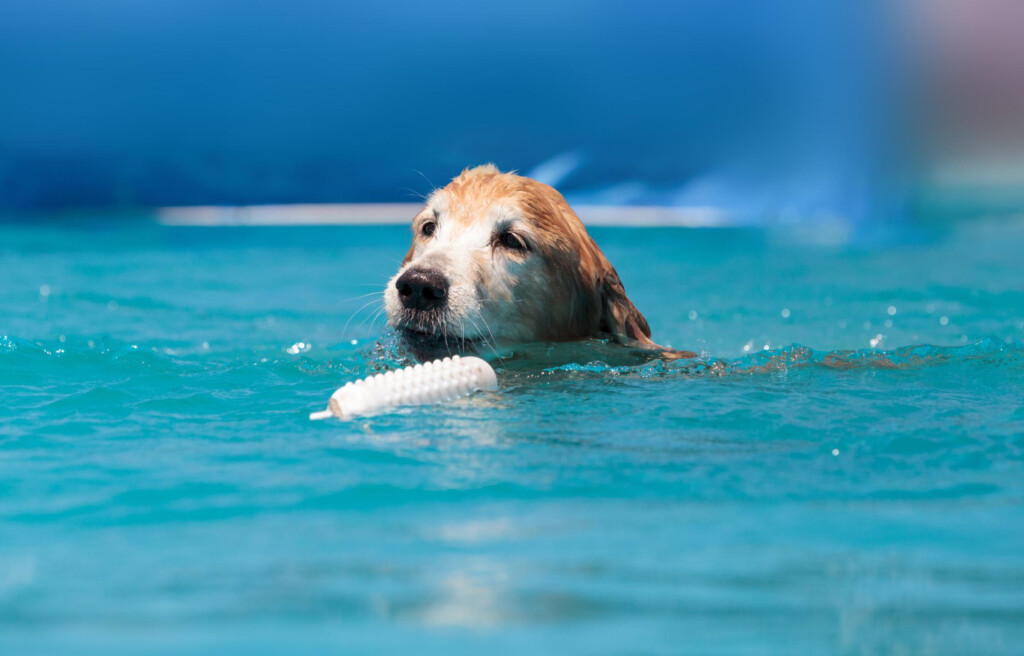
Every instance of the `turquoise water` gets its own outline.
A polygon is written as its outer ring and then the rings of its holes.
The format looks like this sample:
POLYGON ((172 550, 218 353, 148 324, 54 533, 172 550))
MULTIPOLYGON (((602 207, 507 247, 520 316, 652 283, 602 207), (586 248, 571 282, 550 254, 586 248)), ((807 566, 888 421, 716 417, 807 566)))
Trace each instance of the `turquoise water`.
POLYGON ((1024 624, 1024 224, 972 222, 852 232, 843 229, 593 230, 660 342, 701 351, 706 359, 681 366, 609 367, 593 361, 587 349, 532 347, 528 358, 497 361, 503 389, 444 406, 405 410, 351 423, 307 421, 343 381, 403 362, 377 313, 377 293, 406 251, 406 228, 170 228, 141 221, 0 224, 0 523, 0 654, 360 653, 757 654, 1020 653, 1024 624))

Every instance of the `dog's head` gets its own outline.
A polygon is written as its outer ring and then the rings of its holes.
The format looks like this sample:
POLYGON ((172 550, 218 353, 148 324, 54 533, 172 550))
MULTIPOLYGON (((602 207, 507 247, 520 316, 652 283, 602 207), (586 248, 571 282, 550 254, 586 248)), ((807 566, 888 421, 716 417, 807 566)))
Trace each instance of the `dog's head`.
POLYGON ((647 322, 626 295, 619 277, 560 193, 545 184, 486 165, 464 171, 448 185, 430 195, 423 210, 412 220, 413 242, 398 272, 389 282, 384 295, 389 322, 410 342, 450 351, 461 350, 476 341, 496 342, 565 341, 605 335, 617 342, 653 347, 647 322))

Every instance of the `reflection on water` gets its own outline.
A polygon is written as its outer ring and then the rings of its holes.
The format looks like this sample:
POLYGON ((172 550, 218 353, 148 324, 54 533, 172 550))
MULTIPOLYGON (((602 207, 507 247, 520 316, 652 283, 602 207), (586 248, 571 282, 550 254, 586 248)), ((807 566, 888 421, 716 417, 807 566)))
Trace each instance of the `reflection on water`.
POLYGON ((415 618, 426 625, 479 628, 495 627, 515 620, 513 596, 510 586, 510 573, 501 562, 477 557, 470 557, 460 561, 456 567, 449 571, 439 572, 434 586, 425 603, 415 611, 415 618))

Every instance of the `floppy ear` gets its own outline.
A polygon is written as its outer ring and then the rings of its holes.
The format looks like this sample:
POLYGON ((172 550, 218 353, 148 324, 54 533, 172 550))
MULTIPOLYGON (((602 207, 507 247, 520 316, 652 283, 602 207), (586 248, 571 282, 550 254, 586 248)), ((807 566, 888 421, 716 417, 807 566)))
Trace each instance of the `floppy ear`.
POLYGON ((601 290, 602 302, 601 330, 611 334, 615 342, 622 344, 638 343, 642 345, 652 345, 650 328, 645 318, 625 294, 624 288, 614 268, 609 268, 603 277, 601 290))

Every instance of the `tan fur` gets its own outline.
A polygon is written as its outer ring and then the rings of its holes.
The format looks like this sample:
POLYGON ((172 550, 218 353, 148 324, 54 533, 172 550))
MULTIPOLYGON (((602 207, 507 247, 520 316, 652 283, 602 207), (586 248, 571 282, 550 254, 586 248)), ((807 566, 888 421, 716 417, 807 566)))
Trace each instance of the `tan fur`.
MULTIPOLYGON (((487 336, 482 330, 466 332, 466 322, 486 323, 490 336, 499 341, 567 341, 607 335, 616 342, 655 351, 669 358, 692 357, 693 353, 668 350, 654 343, 646 320, 629 299, 616 272, 561 194, 550 186, 512 173, 502 173, 491 164, 465 170, 445 187, 431 195, 424 210, 414 220, 414 240, 398 274, 411 266, 429 266, 443 270, 454 279, 452 299, 463 304, 453 309, 443 328, 453 333, 460 329, 470 337, 487 336), (508 252, 493 244, 489 237, 506 225, 529 242, 529 253, 508 252), (418 231, 427 220, 438 225, 436 236, 426 237, 418 231)), ((386 297, 390 323, 400 328, 407 321, 394 296, 386 297)))

